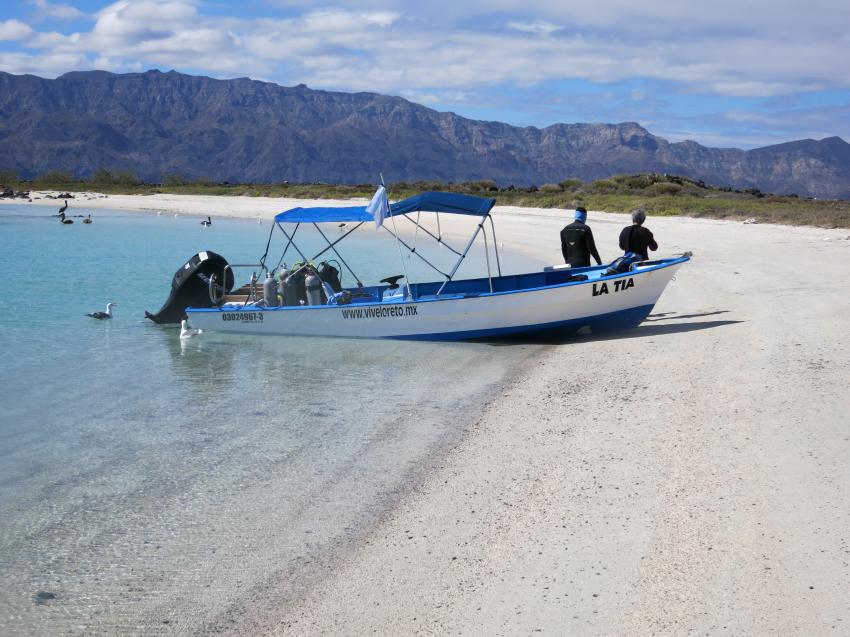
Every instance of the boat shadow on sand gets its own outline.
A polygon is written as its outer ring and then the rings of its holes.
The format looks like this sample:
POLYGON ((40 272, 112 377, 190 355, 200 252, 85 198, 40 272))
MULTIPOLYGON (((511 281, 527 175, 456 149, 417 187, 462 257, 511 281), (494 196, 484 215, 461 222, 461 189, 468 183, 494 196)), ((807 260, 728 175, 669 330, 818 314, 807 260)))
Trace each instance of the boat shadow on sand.
POLYGON ((686 314, 680 315, 674 312, 652 314, 640 325, 630 329, 606 331, 585 335, 580 335, 561 337, 524 337, 518 335, 514 338, 503 338, 502 340, 489 342, 491 345, 498 346, 522 344, 545 345, 553 345, 592 341, 603 341, 663 336, 663 335, 703 330, 743 323, 743 320, 728 320, 696 321, 668 323, 662 321, 689 319, 728 313, 727 309, 709 312, 686 314))

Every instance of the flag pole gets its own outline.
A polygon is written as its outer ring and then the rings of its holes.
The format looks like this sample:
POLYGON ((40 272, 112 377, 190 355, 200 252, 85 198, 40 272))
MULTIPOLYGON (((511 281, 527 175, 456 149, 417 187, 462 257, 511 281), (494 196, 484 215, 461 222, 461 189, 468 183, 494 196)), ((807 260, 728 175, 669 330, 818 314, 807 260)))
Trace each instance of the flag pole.
MULTIPOLYGON (((406 282, 403 292, 405 301, 407 300, 410 289, 410 280, 408 275, 405 261, 403 255, 397 229, 394 215, 390 214, 388 193, 386 196, 386 210, 387 216, 390 216, 393 225, 393 229, 396 240, 398 251, 406 282)), ((382 188, 383 186, 386 194, 386 187, 384 181, 383 174, 379 172, 382 188)))

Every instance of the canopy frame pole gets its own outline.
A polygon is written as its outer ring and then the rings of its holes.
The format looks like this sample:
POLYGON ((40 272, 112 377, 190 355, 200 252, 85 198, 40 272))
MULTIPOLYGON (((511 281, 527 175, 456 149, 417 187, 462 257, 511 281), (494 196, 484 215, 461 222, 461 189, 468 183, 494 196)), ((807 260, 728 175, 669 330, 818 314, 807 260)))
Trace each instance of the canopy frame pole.
POLYGON ((437 231, 438 231, 436 239, 438 243, 445 245, 447 245, 442 243, 442 236, 440 222, 439 212, 436 213, 437 231))
POLYGON ((500 258, 494 222, 491 214, 488 212, 487 217, 489 218, 491 226, 494 245, 494 251, 495 251, 498 274, 500 278, 502 275, 500 258))
POLYGON ((463 260, 466 256, 478 234, 482 230, 484 223, 482 220, 477 226, 475 231, 469 240, 463 253, 455 264, 446 281, 440 287, 435 296, 439 296, 442 291, 450 280, 454 277, 463 260))
POLYGON ((363 222, 358 223, 354 228, 332 243, 320 228, 317 223, 313 222, 314 226, 328 244, 328 247, 315 255, 312 260, 316 259, 329 249, 333 251, 340 261, 348 270, 354 278, 358 285, 358 286, 363 287, 359 277, 354 272, 337 250, 334 245, 339 242, 360 226, 363 222))
MULTIPOLYGON (((417 211, 417 218, 415 224, 416 228, 413 240, 413 252, 415 252, 417 246, 417 242, 420 225, 421 211, 417 211)), ((408 218, 406 214, 403 217, 408 218)))
POLYGON ((401 215, 410 222, 413 223, 419 227, 426 233, 440 243, 446 248, 458 255, 459 257, 461 253, 446 243, 438 236, 429 231, 428 228, 423 225, 420 226, 417 221, 410 219, 407 214, 401 215))
POLYGON ((269 250, 275 225, 273 224, 271 227, 264 254, 260 259, 258 264, 261 268, 267 272, 270 272, 265 264, 266 256, 267 258, 269 250))
POLYGON ((482 235, 484 239, 485 254, 485 258, 487 267, 489 287, 491 294, 493 291, 493 287, 491 269, 489 255, 489 249, 486 231, 486 228, 482 228, 482 235))
MULTIPOLYGON (((285 246, 277 265, 275 268, 275 271, 280 267, 291 244, 293 244, 294 237, 298 230, 299 224, 297 224, 295 229, 292 234, 292 236, 288 241, 286 246, 285 246)), ((282 226, 280 226, 280 222, 275 223, 280 229, 283 232, 282 226)))
POLYGON ((305 263, 309 260, 307 258, 297 245, 294 243, 293 238, 295 234, 300 226, 300 222, 298 222, 293 232, 292 237, 280 226, 281 231, 289 240, 289 242, 292 246, 299 254, 305 263))
MULTIPOLYGON (((403 300, 407 302, 410 292, 411 281, 408 274, 404 257, 402 252, 396 224, 395 217, 392 213, 387 194, 386 205, 386 214, 391 217, 394 232, 393 233, 396 238, 396 242, 402 267, 404 273, 406 284, 403 290, 403 300)), ((380 173, 381 185, 384 187, 386 195, 386 187, 382 173, 380 173)))
POLYGON ((385 226, 381 226, 399 241, 403 246, 429 266, 439 274, 444 277, 448 277, 449 275, 445 273, 427 259, 417 252, 413 251, 411 247, 402 239, 396 235, 392 234, 394 232, 385 226))

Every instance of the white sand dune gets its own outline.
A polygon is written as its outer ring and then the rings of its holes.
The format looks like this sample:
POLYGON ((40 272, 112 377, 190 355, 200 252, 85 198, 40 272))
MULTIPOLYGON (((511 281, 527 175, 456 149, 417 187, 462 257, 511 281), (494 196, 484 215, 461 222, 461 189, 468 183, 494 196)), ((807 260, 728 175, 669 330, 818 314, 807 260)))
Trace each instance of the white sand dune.
MULTIPOLYGON (((514 375, 462 441, 398 507, 358 545, 328 559, 295 598, 275 596, 275 582, 269 582, 263 604, 238 604, 245 610, 228 616, 232 632, 246 634, 435 634, 500 635, 530 634, 635 635, 696 633, 801 635, 850 634, 850 337, 849 231, 677 218, 649 218, 663 255, 690 250, 696 255, 669 286, 647 323, 615 338, 584 340, 553 346, 514 375)), ((569 212, 496 207, 498 237, 509 248, 559 262, 558 232, 569 212)), ((156 196, 96 199, 86 205, 253 217, 313 201, 156 196)), ((616 238, 626 216, 591 212, 589 220, 604 260, 617 257, 616 238)))

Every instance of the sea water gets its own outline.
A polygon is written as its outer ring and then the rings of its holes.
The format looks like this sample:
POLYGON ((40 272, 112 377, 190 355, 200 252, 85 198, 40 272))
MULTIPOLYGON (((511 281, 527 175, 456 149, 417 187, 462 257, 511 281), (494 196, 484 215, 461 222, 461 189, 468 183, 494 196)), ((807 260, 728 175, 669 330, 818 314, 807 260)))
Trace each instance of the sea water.
MULTIPOLYGON (((144 310, 157 311, 168 294, 174 270, 200 249, 216 251, 233 263, 255 264, 265 250, 270 223, 217 218, 205 229, 196 217, 145 213, 96 211, 93 224, 60 225, 48 207, 0 206, 0 273, 5 277, 0 305, 0 392, 0 634, 151 634, 222 629, 241 611, 269 597, 277 606, 298 595, 333 557, 361 539, 457 440, 510 369, 536 351, 536 347, 206 334, 181 342, 176 326, 156 326, 144 318, 144 310), (92 320, 85 313, 103 310, 107 301, 116 303, 112 320, 92 320)), ((340 254, 365 285, 407 270, 412 281, 440 279, 417 258, 400 257, 394 241, 371 224, 339 243, 340 254)), ((308 258, 327 245, 318 233, 301 229, 295 239, 308 258)), ((458 273, 471 276, 487 273, 479 248, 458 273)), ((447 272, 456 256, 440 246, 428 257, 447 272)), ((506 271, 540 266, 503 253, 506 271)), ((284 243, 276 236, 266 262, 275 266, 284 243)), ((331 227, 326 238, 334 241, 350 228, 331 227)), ((342 263, 344 285, 355 279, 342 263)), ((239 270, 241 283, 257 267, 239 270)))

